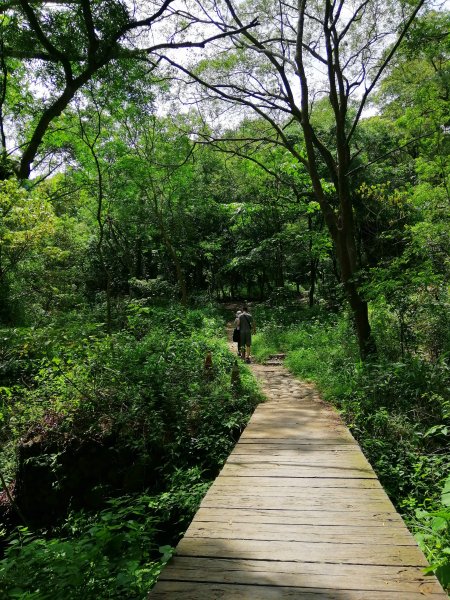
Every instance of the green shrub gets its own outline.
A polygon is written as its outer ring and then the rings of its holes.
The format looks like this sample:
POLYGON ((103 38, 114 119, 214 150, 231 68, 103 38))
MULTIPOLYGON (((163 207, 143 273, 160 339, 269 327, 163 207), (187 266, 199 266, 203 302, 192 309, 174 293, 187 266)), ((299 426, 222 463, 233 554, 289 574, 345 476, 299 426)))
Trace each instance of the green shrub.
POLYGON ((2 383, 4 452, 0 456, 1 467, 7 469, 8 481, 14 478, 16 466, 12 460, 14 445, 21 436, 38 434, 43 440, 52 441, 52 454, 38 456, 39 460, 54 470, 55 487, 59 486, 60 461, 67 443, 75 437, 86 440, 114 435, 115 450, 121 446, 142 460, 147 456, 151 464, 151 478, 142 481, 143 495, 120 497, 123 491, 100 486, 102 493, 118 496, 107 500, 107 508, 95 513, 80 512, 69 515, 65 522, 43 533, 20 527, 7 543, 4 557, 0 564, 0 586, 7 598, 62 599, 144 598, 194 514, 204 494, 234 445, 261 396, 254 380, 243 364, 239 364, 241 384, 233 387, 230 372, 235 360, 224 339, 223 322, 211 306, 192 311, 179 306, 158 308, 136 300, 125 307, 126 327, 106 335, 103 324, 84 323, 78 316, 43 328, 8 331, 8 351, 11 361, 4 370, 2 383), (26 379, 22 385, 10 385, 22 361, 27 364, 26 379), (207 351, 212 354, 212 369, 205 373, 204 364, 207 351))
MULTIPOLYGON (((33 423, 41 426, 50 415, 58 415, 60 437, 65 440, 67 433, 94 436, 103 434, 106 428, 119 436, 127 446, 147 452, 149 447, 163 447, 162 463, 178 453, 189 466, 199 459, 201 452, 188 453, 185 449, 195 446, 190 440, 195 438, 202 448, 207 448, 208 444, 197 432, 204 426, 210 431, 212 421, 216 429, 210 448, 217 447, 216 453, 202 450, 204 467, 215 471, 243 427, 258 399, 255 386, 248 381, 238 398, 231 388, 230 372, 233 360, 223 339, 222 322, 211 309, 189 310, 177 305, 164 309, 130 303, 128 307, 128 327, 107 336, 99 325, 85 324, 77 328, 70 320, 67 329, 45 329, 46 344, 41 343, 44 336, 39 330, 13 330, 8 341, 13 361, 28 362, 27 385, 0 387, 3 443, 23 437, 33 423), (207 351, 212 351, 213 361, 212 381, 205 377, 203 366, 207 351)), ((4 383, 10 384, 15 374, 15 368, 5 374, 4 383)))
POLYGON ((450 476, 445 481, 441 496, 441 505, 434 510, 417 509, 411 522, 416 532, 415 537, 430 563, 430 567, 425 572, 435 572, 439 579, 445 589, 450 590, 450 562, 449 558, 450 554, 450 476))
POLYGON ((0 585, 4 598, 44 600, 55 600, 65 598, 95 600, 102 598, 144 598, 146 592, 152 584, 170 555, 170 549, 155 546, 156 526, 155 519, 148 507, 151 498, 143 496, 136 498, 122 498, 110 500, 108 508, 93 516, 82 514, 71 515, 57 536, 47 538, 36 534, 23 526, 9 539, 4 559, 0 563, 0 585))

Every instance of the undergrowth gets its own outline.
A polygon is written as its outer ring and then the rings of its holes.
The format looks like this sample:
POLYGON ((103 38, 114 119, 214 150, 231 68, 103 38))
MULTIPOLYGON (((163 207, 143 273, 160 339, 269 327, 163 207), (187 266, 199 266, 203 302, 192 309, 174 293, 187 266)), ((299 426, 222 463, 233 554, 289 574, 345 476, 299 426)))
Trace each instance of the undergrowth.
POLYGON ((0 564, 0 597, 26 600, 144 598, 195 513, 204 494, 230 452, 261 396, 246 367, 240 364, 240 385, 232 384, 230 374, 234 361, 223 338, 223 321, 213 308, 192 311, 178 306, 158 308, 139 301, 130 303, 124 309, 125 326, 107 335, 104 324, 88 321, 83 315, 75 315, 39 328, 4 330, 0 380, 0 409, 2 422, 0 467, 8 482, 13 482, 20 472, 17 449, 23 441, 41 446, 38 466, 44 468, 50 482, 49 493, 71 492, 66 514, 44 526, 22 525, 11 532, 4 528, 1 539, 5 552, 0 564), (64 474, 64 457, 74 445, 74 438, 82 445, 93 439, 98 447, 111 446, 114 453, 131 457, 130 464, 117 462, 116 470, 124 469, 123 477, 109 481, 103 472, 90 473, 92 489, 82 497, 97 499, 94 506, 84 507, 73 482, 74 474, 64 474), (206 353, 212 354, 212 369, 204 369, 206 353))

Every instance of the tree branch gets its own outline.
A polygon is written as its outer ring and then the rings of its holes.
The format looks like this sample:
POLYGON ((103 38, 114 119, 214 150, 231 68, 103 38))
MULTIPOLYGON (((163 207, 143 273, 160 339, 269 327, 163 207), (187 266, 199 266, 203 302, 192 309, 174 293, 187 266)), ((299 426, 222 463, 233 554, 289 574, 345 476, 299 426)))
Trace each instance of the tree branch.
POLYGON ((49 54, 55 56, 63 66, 67 84, 71 83, 73 79, 72 69, 69 61, 65 55, 54 46, 44 33, 42 29, 35 13, 27 0, 20 0, 20 3, 29 21, 31 27, 37 37, 49 54))
POLYGON ((297 152, 292 144, 287 138, 283 130, 262 108, 246 99, 226 92, 221 89, 223 86, 211 84, 206 81, 193 72, 165 56, 164 59, 170 64, 188 76, 208 90, 212 91, 221 98, 225 100, 249 107, 270 124, 280 137, 282 139, 285 146, 301 163, 306 165, 307 163, 306 159, 297 152))
POLYGON ((95 55, 99 44, 97 36, 95 30, 91 9, 90 0, 81 0, 81 4, 82 8, 83 16, 85 22, 88 39, 88 61, 91 65, 95 64, 95 55))
POLYGON ((169 49, 192 48, 203 48, 211 42, 245 32, 249 29, 257 25, 259 23, 255 17, 249 24, 234 30, 221 33, 202 40, 198 42, 170 42, 162 43, 140 50, 135 51, 138 53, 146 52, 147 53, 152 53, 157 52, 160 50, 169 49))
POLYGON ((347 142, 350 142, 359 121, 367 100, 370 94, 393 57, 404 38, 408 30, 415 18, 417 14, 424 4, 425 0, 419 0, 417 5, 404 26, 396 42, 392 47, 384 61, 383 61, 371 83, 363 95, 355 118, 353 124, 347 137, 347 142))
POLYGON ((413 143, 423 138, 430 137, 435 134, 438 130, 426 133, 416 137, 401 145, 381 155, 369 162, 363 165, 358 166, 346 173, 346 176, 349 176, 362 169, 364 169, 394 153, 399 151, 413 143))

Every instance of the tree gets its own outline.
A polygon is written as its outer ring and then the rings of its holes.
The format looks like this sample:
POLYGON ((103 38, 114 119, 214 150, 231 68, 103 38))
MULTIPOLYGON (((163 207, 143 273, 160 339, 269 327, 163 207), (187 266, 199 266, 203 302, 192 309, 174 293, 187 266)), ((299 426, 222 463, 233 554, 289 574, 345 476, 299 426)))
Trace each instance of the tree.
POLYGON ((447 204, 450 199, 450 154, 449 149, 450 137, 448 128, 450 123, 450 39, 448 34, 450 26, 450 11, 436 12, 432 11, 415 22, 389 71, 388 76, 383 83, 379 96, 379 102, 384 108, 385 115, 395 122, 395 127, 402 136, 400 143, 416 168, 416 181, 440 187, 447 198, 447 204))
POLYGON ((53 232, 55 224, 55 215, 46 195, 37 191, 30 193, 20 187, 15 180, 0 182, 0 320, 6 321, 10 320, 12 310, 10 304, 10 289, 13 277, 16 273, 19 266, 40 246, 44 246, 53 232))
POLYGON ((189 47, 204 47, 209 41, 230 35, 236 28, 227 29, 208 37, 208 30, 214 22, 205 18, 200 8, 194 3, 192 12, 182 7, 177 9, 173 0, 126 3, 120 0, 79 0, 56 2, 49 0, 37 3, 26 0, 12 0, 3 3, 0 9, 0 135, 2 161, 0 175, 4 180, 14 172, 21 179, 28 179, 45 135, 50 131, 52 123, 63 112, 79 91, 90 81, 97 77, 103 77, 107 65, 144 61, 154 70, 159 60, 156 52, 189 47), (17 122, 12 122, 15 116, 23 112, 27 105, 24 96, 33 91, 38 100, 32 104, 32 112, 17 122), (15 77, 21 77, 23 92, 18 92, 15 77), (191 32, 195 41, 186 39, 191 32), (7 131, 11 132, 12 139, 7 139, 7 131))
POLYGON ((379 152, 384 161, 377 161, 376 170, 386 183, 365 189, 365 207, 370 207, 378 195, 377 203, 390 222, 395 214, 396 224, 383 236, 378 236, 382 244, 388 243, 394 253, 378 252, 377 268, 372 272, 367 291, 379 313, 384 302, 386 309, 396 315, 401 352, 412 351, 422 353, 432 360, 447 352, 449 346, 448 329, 448 292, 450 241, 449 235, 450 165, 450 137, 446 132, 446 127, 450 122, 449 104, 450 92, 450 42, 448 34, 450 23, 450 12, 444 10, 440 13, 432 11, 417 19, 408 33, 380 89, 379 104, 383 112, 382 117, 369 120, 372 134, 388 128, 398 137, 399 151, 394 153, 379 152), (398 189, 392 191, 393 181, 398 189), (403 213, 400 226, 399 212, 403 213), (383 188, 391 190, 388 196, 383 188), (403 182, 397 177, 403 174, 403 182))
POLYGON ((252 2, 235 7, 231 0, 225 0, 226 10, 220 26, 241 28, 240 33, 232 36, 233 47, 221 45, 216 50, 216 59, 206 59, 188 67, 170 58, 169 63, 203 86, 203 99, 220 98, 226 102, 252 109, 272 127, 274 143, 283 144, 304 167, 310 176, 315 199, 319 204, 336 251, 340 274, 353 314, 361 356, 365 357, 375 349, 368 317, 368 306, 359 289, 358 276, 361 267, 357 251, 353 190, 351 174, 357 152, 354 146, 355 133, 370 97, 402 42, 425 0, 408 3, 362 0, 358 2, 325 0, 321 3, 303 0, 294 5, 287 2, 252 2), (319 100, 328 103, 332 121, 332 127, 325 131, 314 115, 319 100), (303 145, 295 144, 287 133, 287 127, 293 120, 299 124, 303 133, 303 145), (242 30, 243 23, 253 14, 258 14, 260 24, 252 30, 242 30), (331 185, 334 193, 328 194, 331 185))
POLYGON ((90 226, 98 232, 96 250, 90 255, 94 260, 89 286, 93 290, 106 290, 108 299, 129 291, 129 283, 146 286, 145 280, 162 277, 178 286, 183 303, 187 303, 188 291, 206 289, 206 282, 212 283, 213 277, 221 251, 221 231, 226 229, 227 212, 211 196, 215 185, 214 172, 218 167, 208 148, 197 148, 194 160, 192 142, 182 131, 185 117, 166 119, 144 111, 140 107, 119 105, 110 97, 101 110, 98 104, 99 90, 91 90, 89 95, 85 94, 83 106, 78 108, 78 115, 68 108, 64 119, 58 121, 65 126, 59 141, 71 150, 73 170, 71 176, 89 197, 89 205, 96 222, 90 226))

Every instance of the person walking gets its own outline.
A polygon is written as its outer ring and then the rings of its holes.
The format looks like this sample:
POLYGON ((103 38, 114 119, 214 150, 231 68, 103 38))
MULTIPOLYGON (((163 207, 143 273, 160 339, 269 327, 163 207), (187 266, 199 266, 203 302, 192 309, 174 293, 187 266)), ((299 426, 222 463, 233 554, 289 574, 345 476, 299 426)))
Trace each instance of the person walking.
POLYGON ((240 357, 241 353, 240 332, 240 322, 239 318, 243 311, 239 310, 236 313, 236 319, 235 317, 233 336, 233 341, 237 342, 237 353, 240 357))
POLYGON ((254 320, 251 314, 249 312, 248 307, 245 303, 242 308, 242 312, 239 318, 240 343, 241 351, 241 358, 248 363, 252 362, 251 361, 250 355, 251 349, 252 333, 255 333, 255 325, 254 320))

